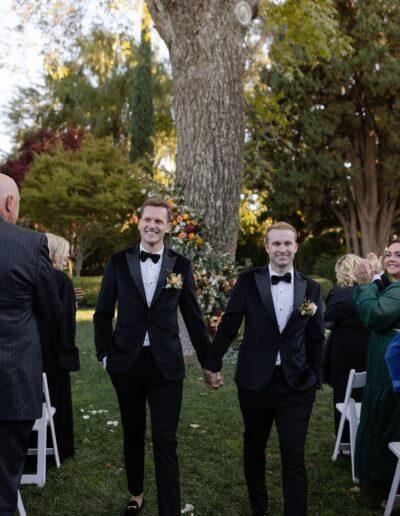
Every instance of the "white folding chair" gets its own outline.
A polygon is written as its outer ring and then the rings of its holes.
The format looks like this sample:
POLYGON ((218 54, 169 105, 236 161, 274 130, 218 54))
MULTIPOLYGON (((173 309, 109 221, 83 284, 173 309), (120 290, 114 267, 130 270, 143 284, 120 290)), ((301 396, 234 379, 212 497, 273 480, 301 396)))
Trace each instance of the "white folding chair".
POLYGON ((352 473, 352 478, 354 482, 358 482, 358 479, 355 475, 354 460, 356 436, 360 418, 361 406, 360 402, 355 402, 351 396, 353 388, 360 388, 365 386, 366 380, 366 372, 356 373, 354 369, 351 369, 349 375, 344 402, 342 403, 337 403, 336 408, 341 414, 340 422, 334 450, 331 460, 335 461, 341 449, 350 449, 352 473), (346 420, 349 422, 350 432, 350 443, 341 443, 344 427, 346 420))
POLYGON ((20 516, 26 516, 26 512, 24 507, 20 493, 19 489, 18 491, 18 497, 17 508, 19 515, 20 516))
POLYGON ((400 480, 400 442, 390 442, 388 446, 391 451, 395 454, 398 460, 393 480, 388 499, 386 505, 384 516, 390 516, 393 510, 397 495, 397 491, 399 486, 400 480))
POLYGON ((60 462, 56 438, 53 416, 55 412, 55 408, 51 406, 46 373, 43 373, 43 386, 44 402, 42 406, 42 417, 36 420, 32 430, 37 432, 37 448, 28 448, 28 455, 36 455, 36 472, 33 474, 23 474, 21 480, 21 484, 37 484, 40 488, 44 486, 46 478, 46 455, 54 455, 57 468, 60 468, 60 462), (52 448, 47 448, 47 426, 50 426, 52 444, 52 448))

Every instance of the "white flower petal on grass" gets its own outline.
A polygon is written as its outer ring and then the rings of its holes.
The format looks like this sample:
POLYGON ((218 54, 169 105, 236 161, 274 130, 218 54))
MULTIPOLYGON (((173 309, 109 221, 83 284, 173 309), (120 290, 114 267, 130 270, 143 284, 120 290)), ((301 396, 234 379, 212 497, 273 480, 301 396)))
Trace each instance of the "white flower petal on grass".
POLYGON ((193 429, 196 429, 200 427, 200 425, 198 424, 189 424, 189 427, 193 429))
POLYGON ((107 421, 107 426, 116 426, 114 427, 118 426, 118 421, 107 421))
POLYGON ((82 415, 83 419, 87 420, 88 419, 91 417, 88 415, 83 415, 83 417, 82 415))
POLYGON ((82 414, 84 411, 84 409, 81 408, 80 411, 82 414))
POLYGON ((194 510, 194 506, 191 504, 186 504, 184 508, 184 509, 181 510, 181 514, 189 513, 190 512, 194 510))
POLYGON ((98 412, 99 411, 93 410, 91 412, 92 415, 96 415, 98 412))

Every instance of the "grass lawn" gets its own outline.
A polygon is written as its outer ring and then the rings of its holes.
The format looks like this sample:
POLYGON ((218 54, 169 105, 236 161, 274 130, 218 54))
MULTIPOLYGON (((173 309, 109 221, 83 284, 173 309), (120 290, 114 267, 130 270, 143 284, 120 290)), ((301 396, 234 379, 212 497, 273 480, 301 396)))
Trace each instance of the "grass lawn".
MULTIPOLYGON (((78 312, 77 344, 81 351, 81 371, 72 375, 76 454, 74 459, 65 461, 59 470, 53 467, 48 468, 46 487, 22 486, 21 492, 28 516, 58 516, 119 515, 128 497, 122 454, 122 434, 116 397, 107 374, 95 357, 92 330, 92 310, 82 310, 78 312)), ((225 364, 225 387, 217 392, 210 391, 202 384, 202 372, 197 363, 188 363, 184 392, 184 400, 178 436, 181 476, 182 508, 187 504, 194 505, 194 516, 251 516, 242 471, 242 423, 233 380, 233 364, 225 364), (194 428, 189 425, 200 425, 194 428)), ((309 480, 309 515, 339 515, 366 516, 383 514, 380 502, 386 497, 386 492, 379 492, 375 486, 361 487, 351 482, 350 460, 341 458, 335 463, 330 460, 334 445, 331 390, 325 386, 323 391, 318 393, 308 435, 306 458, 309 480)), ((283 504, 281 493, 280 462, 276 431, 274 430, 267 449, 267 474, 270 498, 270 508, 273 515, 282 514, 283 504)), ((146 505, 143 516, 157 516, 151 443, 148 435, 147 444, 145 489, 146 505)))

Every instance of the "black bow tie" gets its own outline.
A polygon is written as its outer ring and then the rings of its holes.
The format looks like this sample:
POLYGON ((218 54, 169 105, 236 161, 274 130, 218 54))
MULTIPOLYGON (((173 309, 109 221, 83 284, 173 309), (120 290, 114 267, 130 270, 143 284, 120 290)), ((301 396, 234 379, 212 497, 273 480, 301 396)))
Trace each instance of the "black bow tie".
POLYGON ((288 282, 286 283, 291 283, 291 274, 292 273, 288 272, 281 276, 276 275, 272 275, 271 277, 271 281, 272 285, 276 285, 281 281, 288 282))
POLYGON ((156 263, 158 262, 160 258, 160 254, 155 254, 147 252, 143 250, 141 250, 140 253, 140 259, 143 263, 144 262, 149 258, 154 262, 152 263, 156 263))

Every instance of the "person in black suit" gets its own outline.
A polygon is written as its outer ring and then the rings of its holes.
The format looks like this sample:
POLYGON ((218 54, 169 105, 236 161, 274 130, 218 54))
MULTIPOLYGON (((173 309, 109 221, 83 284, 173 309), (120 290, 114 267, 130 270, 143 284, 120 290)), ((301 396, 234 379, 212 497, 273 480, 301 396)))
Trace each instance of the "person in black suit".
POLYGON ((59 300, 45 235, 40 233, 15 226, 19 213, 19 194, 17 184, 9 177, 0 173, 0 512, 1 516, 13 516, 17 506, 17 493, 21 478, 31 432, 35 419, 41 416, 43 397, 42 364, 37 319, 58 320, 62 310, 59 300))
POLYGON ((55 276, 58 292, 63 308, 63 314, 59 321, 38 321, 43 361, 43 369, 47 376, 51 405, 55 407, 54 422, 60 460, 74 456, 75 449, 74 444, 72 400, 70 371, 78 371, 80 367, 79 351, 75 344, 76 318, 76 300, 72 281, 63 270, 68 263, 70 244, 65 238, 50 233, 46 233, 51 261, 55 269, 55 276))
POLYGON ((320 285, 293 269, 293 260, 298 248, 296 229, 285 222, 278 222, 267 230, 265 248, 269 258, 269 265, 244 272, 240 275, 231 295, 225 312, 205 362, 205 381, 208 386, 216 388, 224 382, 216 376, 222 367, 222 358, 238 331, 244 317, 245 323, 243 340, 239 350, 235 378, 238 388, 238 395, 245 428, 244 437, 244 468, 251 508, 254 515, 265 515, 268 510, 268 497, 265 481, 265 448, 274 420, 278 431, 282 463, 282 476, 284 500, 284 514, 288 516, 307 515, 307 479, 304 461, 304 446, 316 390, 321 384, 324 332, 320 285))
MULTIPOLYGON (((335 266, 337 285, 330 290, 326 300, 326 310, 324 315, 325 327, 332 331, 327 343, 329 351, 325 358, 327 371, 333 390, 333 402, 335 433, 337 435, 341 415, 336 409, 336 403, 344 401, 350 369, 355 369, 357 373, 366 370, 367 349, 369 332, 360 319, 357 310, 353 297, 358 282, 356 276, 357 268, 363 259, 353 254, 347 254, 339 258, 335 266)), ((348 443, 350 441, 348 423, 346 422, 342 438, 343 442, 348 443)), ((362 391, 354 390, 352 397, 357 401, 361 401, 362 391)), ((342 454, 347 455, 347 450, 343 450, 342 454)))
POLYGON ((124 453, 128 485, 131 496, 124 513, 128 516, 138 514, 143 506, 144 446, 146 419, 146 401, 149 403, 158 500, 158 514, 162 516, 177 516, 181 514, 176 433, 180 414, 184 373, 184 361, 179 335, 177 312, 179 307, 201 365, 209 349, 209 337, 196 299, 194 282, 190 261, 163 245, 164 235, 170 231, 171 217, 168 204, 161 199, 151 198, 142 205, 138 227, 141 237, 140 244, 135 247, 113 254, 105 270, 94 317, 95 341, 97 357, 104 362, 118 397, 124 436, 124 453), (112 324, 117 301, 118 314, 114 332, 112 324))

